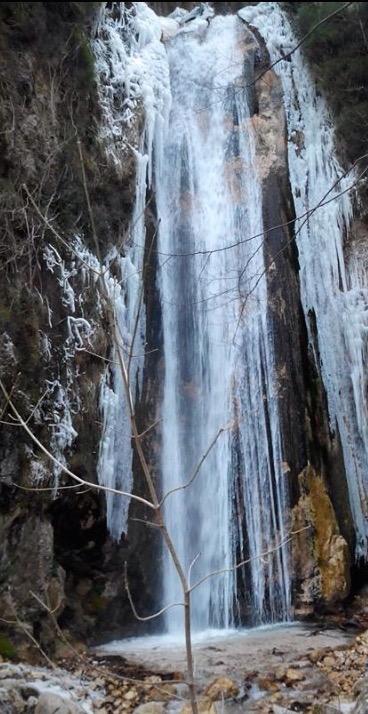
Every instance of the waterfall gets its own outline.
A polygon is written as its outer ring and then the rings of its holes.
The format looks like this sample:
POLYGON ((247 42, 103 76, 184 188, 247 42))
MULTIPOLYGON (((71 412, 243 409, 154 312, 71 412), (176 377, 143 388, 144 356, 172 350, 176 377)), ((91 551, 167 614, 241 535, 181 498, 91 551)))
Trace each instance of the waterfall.
MULTIPOLYGON (((278 409, 273 386, 275 382, 272 327, 267 314, 267 280, 254 280, 264 269, 264 257, 260 250, 251 262, 251 271, 242 271, 254 250, 254 241, 245 239, 262 232, 262 191, 256 164, 250 93, 243 89, 244 81, 253 79, 254 48, 245 48, 250 36, 237 16, 215 17, 209 24, 199 17, 166 43, 171 82, 171 111, 165 134, 162 159, 155 178, 157 208, 160 221, 159 248, 161 263, 159 282, 162 307, 165 375, 162 414, 162 480, 164 493, 188 481, 219 430, 223 429, 190 487, 166 497, 165 519, 184 567, 191 570, 192 584, 216 570, 225 572, 205 580, 193 594, 193 625, 197 630, 232 626, 238 619, 237 573, 231 569, 237 559, 250 558, 248 582, 253 623, 288 618, 290 603, 290 587, 286 547, 281 547, 262 564, 258 557, 284 536, 287 506, 278 409), (252 292, 243 316, 242 299, 252 292)), ((164 603, 181 601, 179 581, 169 558, 165 553, 164 568, 164 603)), ((182 614, 178 608, 168 611, 166 627, 171 631, 180 630, 182 614)))
MULTIPOLYGON (((355 524, 357 557, 367 557, 368 535, 368 404, 367 400, 368 380, 366 367, 368 315, 367 307, 368 295, 367 255, 357 243, 346 244, 346 236, 351 224, 352 212, 351 193, 342 193, 358 179, 356 170, 338 182, 344 173, 335 156, 333 124, 324 100, 317 93, 301 51, 297 50, 287 61, 280 61, 274 69, 282 79, 289 140, 288 147, 290 178, 297 217, 325 202, 323 206, 296 224, 300 269, 301 296, 310 342, 327 394, 331 430, 340 438, 344 457, 351 508, 355 524)), ((261 3, 253 8, 246 8, 240 11, 241 17, 259 30, 267 45, 272 61, 280 59, 280 48, 286 55, 297 43, 286 17, 277 3, 261 3)))
MULTIPOLYGON (((156 242, 158 258, 157 284, 162 317, 164 382, 161 409, 160 485, 164 499, 165 521, 193 589, 192 616, 194 629, 229 628, 247 619, 255 624, 288 620, 292 614, 288 535, 290 514, 277 383, 274 324, 271 318, 264 253, 262 180, 256 149, 253 89, 259 43, 247 25, 261 33, 273 62, 296 45, 296 39, 279 3, 262 3, 242 9, 237 16, 213 16, 207 5, 190 12, 178 9, 168 18, 160 18, 144 3, 135 3, 119 17, 103 16, 94 48, 97 59, 101 104, 104 116, 101 138, 115 167, 132 151, 137 163, 136 200, 129 239, 123 253, 115 256, 121 269, 120 280, 108 274, 124 344, 129 348, 139 301, 145 234, 143 215, 148 187, 154 190, 159 229, 156 242), (144 128, 137 140, 129 144, 136 115, 144 115, 144 128)), ((355 179, 345 176, 334 154, 333 126, 323 99, 318 96, 300 50, 274 66, 282 81, 288 133, 288 162, 296 215, 296 238, 300 269, 300 291, 311 351, 326 390, 331 430, 341 441, 357 538, 357 556, 365 555, 368 534, 366 513, 368 461, 367 378, 365 370, 367 320, 367 274, 365 250, 353 242, 344 250, 352 215, 350 193, 342 193, 355 179)), ((104 428, 100 447, 99 482, 128 490, 132 487, 130 430, 125 398, 117 370, 109 365, 101 386, 104 428)), ((179 581, 167 552, 163 552, 163 606, 183 600, 179 581)), ((108 527, 116 540, 127 527, 128 504, 108 495, 108 527)), ((182 629, 182 608, 176 607, 166 612, 166 630, 174 633, 182 629)), ((139 355, 144 354, 145 310, 141 311, 137 344, 139 355)), ((132 378, 139 396, 143 366, 142 356, 134 365, 132 378)))

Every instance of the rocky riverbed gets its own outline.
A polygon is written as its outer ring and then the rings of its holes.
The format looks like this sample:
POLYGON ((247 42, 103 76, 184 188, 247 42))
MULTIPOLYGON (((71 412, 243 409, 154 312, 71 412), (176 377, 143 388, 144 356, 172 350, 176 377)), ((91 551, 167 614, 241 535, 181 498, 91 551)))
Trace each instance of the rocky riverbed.
MULTIPOLYGON (((337 628, 295 625, 234 634, 224 637, 211 637, 194 645, 200 714, 239 714, 243 712, 258 712, 262 714, 285 714, 296 711, 314 714, 363 714, 368 711, 368 630, 356 635, 337 628)), ((142 639, 113 643, 103 652, 64 651, 53 668, 5 662, 0 662, 0 712, 6 714, 119 714, 135 712, 139 714, 190 714, 185 683, 185 661, 183 645, 142 639)))

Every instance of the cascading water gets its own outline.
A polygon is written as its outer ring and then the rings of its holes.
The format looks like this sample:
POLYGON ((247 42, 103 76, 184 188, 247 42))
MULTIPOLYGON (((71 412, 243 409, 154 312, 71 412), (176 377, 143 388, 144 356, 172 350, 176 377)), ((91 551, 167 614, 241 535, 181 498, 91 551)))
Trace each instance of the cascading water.
MULTIPOLYGON (((216 570, 226 571, 204 581, 193 595, 193 624, 196 629, 231 626, 237 619, 237 576, 231 569, 238 554, 250 557, 251 605, 254 622, 288 618, 290 601, 287 552, 283 546, 262 566, 258 557, 275 542, 276 535, 283 536, 287 500, 281 468, 282 460, 279 414, 273 391, 274 369, 272 334, 267 314, 267 287, 264 279, 255 286, 251 278, 264 270, 263 252, 259 250, 250 271, 240 275, 254 247, 244 239, 262 232, 262 193, 257 170, 252 122, 251 95, 240 86, 253 77, 254 48, 245 52, 246 29, 236 16, 215 17, 210 24, 200 19, 167 43, 171 82, 172 104, 160 172, 156 172, 156 201, 160 221, 159 250, 164 260, 159 275, 163 319, 165 374, 162 414, 162 472, 164 493, 188 481, 219 430, 224 429, 207 456, 190 487, 166 497, 165 518, 184 567, 188 570, 195 559, 190 577, 194 583, 216 570), (235 483, 239 478, 243 497, 237 518, 234 507, 235 483), (242 298, 252 291, 242 318, 242 298), (240 245, 225 251, 223 247, 241 241, 240 245), (245 532, 247 545, 237 547, 245 532)), ((180 601, 180 584, 169 557, 165 556, 164 587, 165 603, 180 601)), ((178 607, 167 614, 167 626, 170 631, 181 628, 182 613, 178 607)))
MULTIPOLYGON (((134 149, 138 166, 136 202, 129 251, 120 259, 123 277, 129 266, 133 282, 127 281, 122 289, 111 277, 121 331, 129 348, 140 291, 138 274, 143 260, 145 193, 152 180, 158 214, 158 284, 161 302, 165 374, 161 410, 162 439, 161 466, 166 522, 184 567, 197 587, 193 592, 192 617, 195 630, 231 627, 243 617, 245 607, 237 598, 245 583, 247 615, 256 623, 286 620, 291 616, 291 584, 287 543, 288 495, 285 477, 273 331, 263 253, 262 188, 257 163, 252 86, 257 42, 243 21, 259 29, 274 61, 297 44, 279 3, 264 3, 241 10, 238 17, 176 11, 171 18, 159 18, 143 3, 135 3, 119 20, 103 19, 101 35, 95 44, 109 153, 117 164, 134 112, 144 108, 145 126, 141 140, 134 149), (245 569, 232 570, 235 561, 250 560, 245 569), (261 561, 259 555, 271 549, 273 554, 261 561)), ((357 536, 357 555, 366 554, 368 448, 365 355, 367 276, 353 246, 349 262, 344 264, 343 235, 351 220, 351 202, 347 196, 336 197, 350 182, 335 183, 342 172, 334 156, 332 126, 323 100, 317 97, 300 51, 274 67, 282 80, 287 121, 290 180, 297 216, 315 208, 306 221, 297 224, 301 296, 311 346, 326 389, 332 430, 338 431, 342 445, 357 536)), ((105 430, 100 449, 99 478, 110 486, 131 486, 130 430, 119 375, 109 368, 101 388, 105 430)), ((170 559, 164 554, 163 605, 182 601, 181 588, 170 559)), ((127 506, 108 496, 109 529, 116 540, 127 527, 127 506)), ((174 633, 182 628, 182 610, 177 606, 166 613, 166 629, 174 633)), ((144 315, 142 311, 137 349, 144 352, 144 315)), ((138 362, 133 377, 138 383, 142 365, 138 362)))

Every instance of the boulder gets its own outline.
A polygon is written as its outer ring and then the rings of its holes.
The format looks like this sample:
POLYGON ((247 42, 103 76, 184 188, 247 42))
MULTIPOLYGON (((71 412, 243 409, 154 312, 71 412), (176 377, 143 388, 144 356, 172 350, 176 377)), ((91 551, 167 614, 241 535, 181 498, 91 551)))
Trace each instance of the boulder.
POLYGON ((133 714, 163 714, 166 705, 162 702, 148 702, 142 704, 135 708, 133 714))
POLYGON ((230 678, 222 676, 215 679, 205 690, 205 694, 211 701, 215 701, 225 699, 236 697, 239 693, 239 689, 237 685, 230 678))
POLYGON ((59 694, 44 692, 40 696, 35 709, 35 714, 84 714, 85 710, 76 703, 59 695, 59 694))
POLYGON ((269 673, 268 674, 259 676, 256 681, 259 688, 268 692, 273 693, 277 692, 279 689, 279 684, 275 681, 275 677, 269 673))
POLYGON ((366 714, 368 710, 368 678, 366 677, 360 680, 355 689, 355 693, 357 696, 356 702, 352 714, 366 714))
MULTIPOLYGON (((199 714, 217 714, 216 708, 213 702, 207 697, 205 697, 197 700, 198 710, 199 714)), ((181 710, 180 714, 192 714, 192 708, 190 703, 187 703, 181 710)))
POLYGON ((0 708, 1 714, 21 714, 24 712, 24 708, 25 704, 24 701, 18 692, 14 689, 2 688, 1 686, 0 691, 0 708))
POLYGON ((350 588, 350 560, 348 544, 340 533, 334 509, 323 479, 310 464, 298 476, 300 497, 292 513, 292 531, 297 532, 292 541, 292 550, 293 570, 296 575, 298 583, 297 600, 297 611, 299 615, 313 610, 313 605, 318 602, 327 605, 341 601, 348 595, 350 588))
POLYGON ((288 668, 286 671, 285 676, 285 682, 287 686, 291 686, 295 684, 304 680, 305 676, 303 672, 297 669, 292 668, 288 668))

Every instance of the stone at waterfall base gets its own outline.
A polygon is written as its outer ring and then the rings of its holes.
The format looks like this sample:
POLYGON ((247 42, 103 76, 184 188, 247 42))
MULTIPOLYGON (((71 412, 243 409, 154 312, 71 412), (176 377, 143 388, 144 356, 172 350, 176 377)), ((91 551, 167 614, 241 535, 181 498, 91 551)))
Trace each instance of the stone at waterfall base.
POLYGON ((53 693, 42 693, 40 696, 36 705, 34 714, 83 714, 84 711, 78 704, 53 693))
POLYGON ((216 701, 224 699, 236 697, 239 693, 239 689, 237 685, 230 678, 226 677, 218 677, 206 688, 205 693, 206 697, 212 701, 216 701))
MULTIPOLYGON (((217 710, 214 704, 207 696, 203 698, 197 700, 198 710, 199 714, 217 714, 217 710)), ((190 703, 187 703, 181 710, 180 714, 192 714, 192 708, 190 703)))
POLYGON ((165 704, 162 702, 148 702, 138 706, 138 707, 134 709, 134 714, 163 714, 165 709, 165 704))

